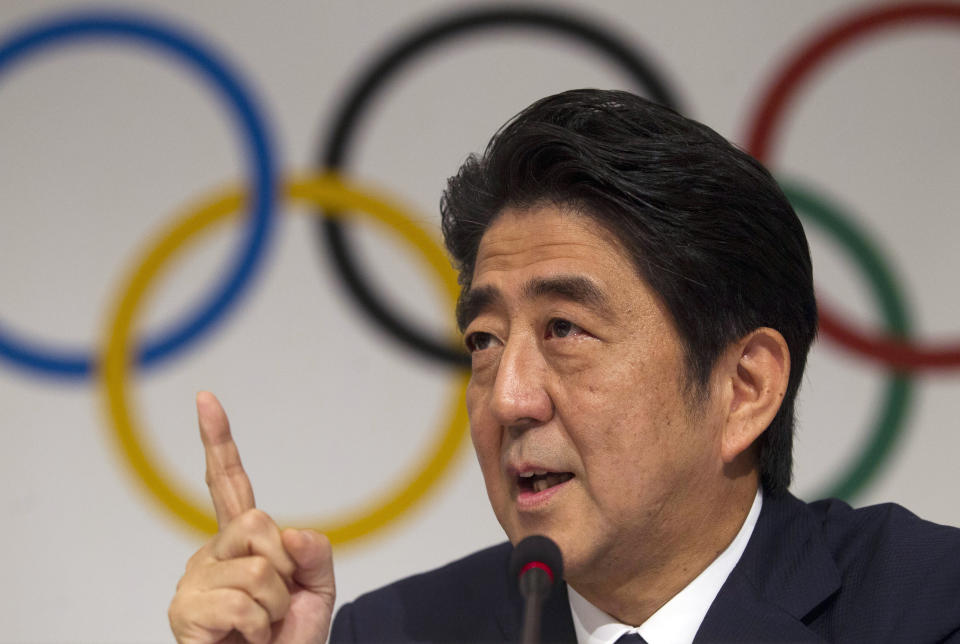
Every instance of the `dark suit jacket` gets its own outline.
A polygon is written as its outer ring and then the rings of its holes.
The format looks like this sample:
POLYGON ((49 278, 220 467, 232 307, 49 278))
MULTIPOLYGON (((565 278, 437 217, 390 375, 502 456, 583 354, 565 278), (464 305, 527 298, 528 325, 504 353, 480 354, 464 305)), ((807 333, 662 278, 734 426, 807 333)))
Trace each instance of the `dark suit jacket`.
MULTIPOLYGON (((785 493, 765 496, 760 518, 744 553, 711 606, 696 636, 696 642, 836 641, 841 642, 960 642, 960 529, 924 522, 900 506, 889 504, 855 510, 835 499, 808 505, 785 493)), ((506 574, 511 545, 503 544, 479 552, 434 571, 410 577, 363 596, 339 609, 331 631, 331 642, 514 642, 519 640, 522 606, 518 591, 506 574)), ((576 642, 564 585, 549 599, 544 611, 543 642, 576 642)))

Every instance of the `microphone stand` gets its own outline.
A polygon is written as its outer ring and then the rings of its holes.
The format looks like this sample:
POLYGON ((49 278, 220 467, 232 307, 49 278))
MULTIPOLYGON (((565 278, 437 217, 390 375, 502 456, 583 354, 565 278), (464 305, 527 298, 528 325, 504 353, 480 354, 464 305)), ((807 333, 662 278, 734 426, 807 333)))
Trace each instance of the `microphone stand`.
POLYGON ((525 600, 524 605, 524 613, 520 644, 540 644, 541 616, 544 603, 551 586, 552 582, 546 572, 538 568, 534 568, 527 571, 521 576, 519 585, 521 593, 525 600))

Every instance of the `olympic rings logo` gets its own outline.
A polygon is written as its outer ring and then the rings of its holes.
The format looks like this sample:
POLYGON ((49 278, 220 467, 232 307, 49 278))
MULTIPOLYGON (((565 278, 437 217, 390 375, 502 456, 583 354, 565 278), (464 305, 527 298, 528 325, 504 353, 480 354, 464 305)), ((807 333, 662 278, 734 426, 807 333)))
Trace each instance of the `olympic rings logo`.
MULTIPOLYGON (((399 37, 362 71, 338 109, 327 141, 316 157, 322 173, 284 182, 278 178, 271 133, 251 90, 227 61, 184 31, 144 16, 114 12, 72 13, 21 28, 0 42, 0 78, 10 67, 46 50, 88 40, 113 40, 147 48, 184 65, 223 102, 242 137, 247 158, 247 189, 233 189, 206 199, 159 235, 123 284, 98 352, 44 346, 0 325, 0 358, 10 366, 57 378, 97 378, 122 456, 153 499, 184 524, 209 534, 217 528, 212 513, 171 476, 142 439, 143 430, 127 390, 131 367, 149 368, 179 354, 205 336, 236 305, 257 269, 270 240, 278 200, 300 201, 318 209, 317 237, 362 310, 387 334, 426 357, 448 365, 454 370, 446 417, 426 453, 392 494, 374 500, 349 516, 316 522, 338 544, 378 531, 420 501, 437 482, 464 441, 467 421, 463 402, 468 356, 445 338, 435 339, 390 310, 364 278, 350 247, 343 213, 363 213, 398 235, 419 251, 452 304, 457 294, 456 279, 437 243, 392 201, 344 179, 351 137, 388 79, 429 50, 472 33, 518 28, 547 31, 585 43, 627 72, 640 89, 659 102, 682 109, 663 74, 637 48, 584 19, 545 8, 480 8, 443 17, 399 37), (245 234, 224 277, 197 308, 154 338, 135 341, 138 317, 152 284, 183 249, 246 209, 245 234)), ((912 400, 911 372, 960 366, 960 345, 926 348, 909 341, 910 323, 900 287, 877 248, 840 208, 799 182, 780 179, 786 193, 803 219, 835 236, 852 255, 868 279, 884 318, 886 337, 870 336, 821 304, 821 331, 846 347, 890 368, 885 400, 864 451, 842 471, 828 493, 849 497, 866 486, 892 448, 912 400)), ((795 91, 828 57, 858 39, 919 22, 960 23, 960 6, 946 2, 875 7, 845 17, 798 51, 765 92, 750 126, 748 150, 770 164, 776 134, 795 91)))
MULTIPOLYGON (((882 31, 917 23, 936 22, 960 26, 960 5, 934 2, 896 5, 866 11, 843 20, 804 46, 785 66, 763 96, 756 111, 748 138, 748 150, 762 161, 770 163, 776 136, 784 114, 796 92, 809 77, 832 56, 862 39, 875 36, 882 31)), ((945 346, 924 347, 913 344, 897 333, 890 337, 876 337, 859 330, 828 308, 820 305, 820 324, 821 330, 847 348, 891 367, 910 370, 960 367, 960 341, 945 346)))
MULTIPOLYGON (((187 243, 239 210, 244 200, 241 190, 234 190, 204 202, 161 235, 135 270, 122 292, 104 346, 101 386, 123 452, 149 490, 166 508, 191 526, 207 533, 216 533, 217 521, 205 504, 192 499, 158 466, 156 457, 150 454, 132 410, 127 390, 131 332, 146 291, 163 269, 187 243)), ((422 497, 442 475, 463 441, 467 422, 464 398, 468 377, 462 370, 454 379, 447 420, 423 459, 397 490, 359 510, 347 518, 319 523, 318 528, 325 532, 333 543, 341 543, 371 533, 399 516, 422 497)), ((303 201, 312 206, 364 212, 399 234, 422 254, 441 281, 452 308, 458 293, 457 281, 442 250, 407 214, 368 191, 362 191, 331 176, 289 182, 284 195, 291 201, 303 201)))
MULTIPOLYGON (((0 78, 12 66, 47 49, 93 40, 105 40, 134 44, 154 50, 184 64, 203 81, 207 83, 227 105, 244 138, 244 148, 248 156, 249 178, 252 195, 251 212, 246 236, 229 271, 217 288, 192 315, 155 339, 149 340, 137 351, 138 364, 150 366, 184 348, 197 339, 235 305, 259 264, 271 232, 276 178, 273 145, 260 110, 250 91, 225 61, 185 33, 171 26, 132 15, 111 12, 75 14, 28 26, 8 37, 0 47, 0 78)), ((18 337, 14 332, 0 328, 0 357, 14 365, 39 373, 68 378, 89 377, 94 369, 89 352, 45 347, 39 343, 18 337)))

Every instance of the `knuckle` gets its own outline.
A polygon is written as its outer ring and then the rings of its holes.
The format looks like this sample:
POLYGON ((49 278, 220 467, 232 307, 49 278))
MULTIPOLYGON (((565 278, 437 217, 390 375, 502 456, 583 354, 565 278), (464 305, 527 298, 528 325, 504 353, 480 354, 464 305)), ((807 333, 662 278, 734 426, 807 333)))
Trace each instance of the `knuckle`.
POLYGON ((265 557, 257 556, 250 558, 248 565, 248 574, 255 584, 259 585, 263 585, 269 582, 275 574, 273 567, 265 557))
POLYGON ((177 594, 189 593, 204 587, 204 579, 211 566, 207 562, 198 560, 189 565, 184 573, 178 581, 176 587, 177 594))
POLYGON ((280 586, 270 590, 265 590, 255 595, 255 599, 263 608, 266 612, 270 620, 276 621, 284 618, 289 610, 291 601, 290 593, 285 586, 281 584, 280 586))
POLYGON ((182 610, 181 602, 179 600, 179 593, 174 596, 169 605, 167 611, 168 620, 173 630, 176 631, 177 627, 181 620, 182 610))
POLYGON ((193 617, 193 612, 197 606, 196 597, 183 592, 178 591, 172 599, 168 607, 167 612, 168 621, 172 632, 177 635, 189 627, 193 617))
POLYGON ((245 625, 242 629, 245 639, 252 644, 266 643, 270 641, 271 635, 271 628, 269 623, 264 620, 261 620, 245 625))
POLYGON ((185 571, 188 571, 197 565, 200 558, 200 550, 192 555, 190 557, 187 561, 185 567, 185 571))
POLYGON ((296 564, 285 557, 280 563, 278 570, 279 575, 286 581, 291 581, 297 570, 296 564))
POLYGON ((231 615, 236 621, 248 621, 255 612, 254 601, 244 593, 239 592, 229 594, 225 599, 223 607, 227 614, 231 615))
POLYGON ((176 593, 174 599, 176 600, 177 596, 189 592, 197 585, 196 580, 197 575, 195 570, 188 570, 178 581, 176 587, 176 593))
POLYGON ((261 606, 251 599, 244 602, 242 609, 234 613, 234 627, 239 631, 244 634, 248 641, 255 642, 265 642, 269 640, 271 626, 269 618, 267 614, 261 606))
POLYGON ((261 510, 255 508, 245 512, 237 517, 236 519, 244 532, 253 533, 259 533, 268 531, 272 528, 275 529, 273 521, 266 513, 261 510))

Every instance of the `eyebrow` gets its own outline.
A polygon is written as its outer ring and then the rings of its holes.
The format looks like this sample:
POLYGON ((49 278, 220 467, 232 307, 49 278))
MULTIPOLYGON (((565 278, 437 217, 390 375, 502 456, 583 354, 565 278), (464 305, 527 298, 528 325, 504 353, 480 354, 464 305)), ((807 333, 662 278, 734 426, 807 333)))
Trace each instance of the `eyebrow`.
POLYGON ((500 290, 490 286, 485 287, 470 288, 462 293, 457 303, 456 312, 457 325, 461 332, 477 317, 483 312, 493 308, 504 301, 500 290))
MULTIPOLYGON (((609 319, 609 301, 603 291, 594 281, 580 275, 561 275, 552 277, 532 279, 525 284, 521 292, 525 299, 558 298, 582 305, 609 319)), ((490 286, 467 290, 459 300, 456 313, 457 323, 461 331, 480 314, 503 303, 503 295, 499 290, 490 286)))

